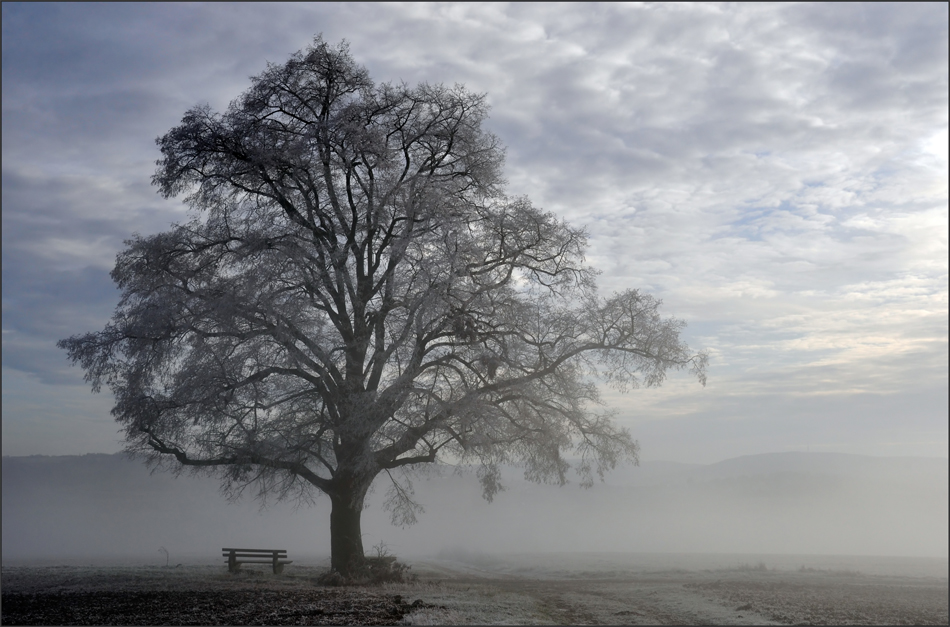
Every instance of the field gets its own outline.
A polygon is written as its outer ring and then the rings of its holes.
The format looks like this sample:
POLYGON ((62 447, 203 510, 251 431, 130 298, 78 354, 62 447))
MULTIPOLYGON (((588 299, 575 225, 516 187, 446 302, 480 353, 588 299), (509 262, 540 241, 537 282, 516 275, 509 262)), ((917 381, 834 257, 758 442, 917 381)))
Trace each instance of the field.
POLYGON ((188 563, 179 566, 95 564, 33 564, 4 562, 2 570, 2 624, 696 624, 948 624, 947 560, 770 556, 742 561, 742 556, 716 556, 573 554, 498 557, 481 554, 455 553, 411 561, 415 582, 362 588, 319 586, 315 579, 326 568, 323 559, 297 560, 277 577, 263 567, 247 567, 232 576, 221 563, 188 563))

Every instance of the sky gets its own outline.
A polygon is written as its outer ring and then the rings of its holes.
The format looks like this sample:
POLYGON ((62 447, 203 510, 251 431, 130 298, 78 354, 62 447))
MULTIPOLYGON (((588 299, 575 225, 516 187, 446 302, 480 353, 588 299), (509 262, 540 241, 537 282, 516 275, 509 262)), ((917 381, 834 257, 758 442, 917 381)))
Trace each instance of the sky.
POLYGON ((685 373, 673 374, 661 388, 603 395, 641 445, 641 459, 709 463, 742 455, 788 451, 948 457, 948 9, 946 4, 401 4, 397 3, 233 4, 52 4, 4 2, 2 8, 2 455, 113 453, 123 448, 107 390, 95 396, 55 341, 103 327, 120 299, 108 273, 130 235, 158 233, 188 215, 180 199, 163 200, 149 183, 159 154, 154 139, 178 124, 186 109, 205 102, 222 111, 269 62, 281 63, 320 34, 331 44, 344 40, 376 82, 459 83, 487 97, 492 109, 486 126, 506 143, 508 191, 589 230, 588 262, 599 270, 602 294, 636 287, 663 300, 663 312, 688 322, 682 339, 711 355, 705 389, 685 373))

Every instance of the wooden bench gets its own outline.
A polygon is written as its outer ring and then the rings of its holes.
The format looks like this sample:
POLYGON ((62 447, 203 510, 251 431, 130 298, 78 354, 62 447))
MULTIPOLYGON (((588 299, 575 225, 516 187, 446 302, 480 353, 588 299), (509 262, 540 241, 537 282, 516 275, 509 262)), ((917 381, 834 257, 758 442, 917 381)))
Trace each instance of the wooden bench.
POLYGON ((272 564, 274 574, 280 574, 285 564, 294 563, 290 560, 287 560, 287 550, 264 550, 256 549, 222 548, 222 556, 227 557, 228 567, 230 572, 238 572, 241 563, 249 563, 272 564))

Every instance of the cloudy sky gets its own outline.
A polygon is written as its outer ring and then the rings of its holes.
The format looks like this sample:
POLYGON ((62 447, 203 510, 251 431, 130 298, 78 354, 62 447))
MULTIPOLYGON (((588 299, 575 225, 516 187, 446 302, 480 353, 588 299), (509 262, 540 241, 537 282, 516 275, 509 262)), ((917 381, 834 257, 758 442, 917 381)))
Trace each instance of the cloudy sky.
POLYGON ((487 95, 493 111, 487 126, 507 143, 509 194, 522 195, 590 232, 589 262, 600 269, 603 292, 636 286, 663 299, 665 312, 688 321, 687 343, 711 354, 707 388, 684 375, 673 375, 662 388, 605 396, 641 443, 643 459, 709 463, 744 454, 798 450, 947 457, 948 361, 948 12, 946 4, 725 5, 545 4, 64 4, 2 3, 2 450, 4 455, 108 453, 122 449, 107 392, 94 396, 54 342, 62 337, 103 328, 119 298, 108 274, 126 237, 164 230, 186 215, 179 200, 161 200, 149 182, 159 154, 153 140, 177 124, 186 109, 203 101, 223 110, 269 62, 281 63, 320 33, 331 43, 345 39, 376 81, 461 83, 487 95))

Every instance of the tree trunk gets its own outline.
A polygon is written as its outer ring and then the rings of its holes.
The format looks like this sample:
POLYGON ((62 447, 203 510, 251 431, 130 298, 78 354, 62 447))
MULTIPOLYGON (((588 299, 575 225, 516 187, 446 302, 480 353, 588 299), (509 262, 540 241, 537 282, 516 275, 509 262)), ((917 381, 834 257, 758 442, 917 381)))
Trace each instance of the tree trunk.
POLYGON ((331 496, 332 505, 330 530, 331 534, 331 569, 346 577, 354 574, 363 564, 365 559, 362 540, 361 527, 361 515, 366 491, 362 489, 362 493, 352 490, 343 490, 336 496, 331 496))

